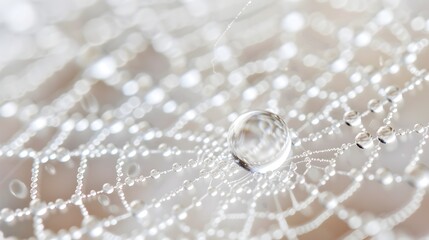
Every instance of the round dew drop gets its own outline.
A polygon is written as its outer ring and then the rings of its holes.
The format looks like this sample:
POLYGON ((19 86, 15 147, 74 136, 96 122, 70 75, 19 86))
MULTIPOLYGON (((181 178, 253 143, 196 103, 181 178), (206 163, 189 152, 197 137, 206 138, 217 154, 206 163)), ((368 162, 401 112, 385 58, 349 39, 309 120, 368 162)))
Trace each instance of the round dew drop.
POLYGON ((269 171, 273 171, 277 169, 287 162, 291 147, 291 141, 287 126, 281 117, 273 113, 266 111, 250 111, 241 115, 234 121, 229 130, 228 137, 228 143, 235 160, 237 164, 251 172, 257 172, 264 173, 269 171))

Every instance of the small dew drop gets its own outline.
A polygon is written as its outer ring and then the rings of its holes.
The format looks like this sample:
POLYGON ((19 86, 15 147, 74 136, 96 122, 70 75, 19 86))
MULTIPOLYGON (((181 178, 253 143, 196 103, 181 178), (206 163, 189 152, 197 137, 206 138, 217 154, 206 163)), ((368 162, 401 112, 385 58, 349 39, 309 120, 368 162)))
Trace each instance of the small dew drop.
POLYGON ((131 205, 131 211, 133 215, 134 216, 139 219, 142 219, 147 216, 148 213, 146 207, 145 203, 142 201, 136 200, 132 202, 131 201, 130 207, 131 205))
POLYGON ((387 125, 381 127, 377 130, 377 134, 379 141, 385 144, 394 142, 396 139, 395 130, 391 127, 387 125))
POLYGON ((390 102, 395 103, 400 102, 402 99, 402 93, 400 89, 398 87, 394 86, 389 86, 391 87, 386 88, 385 93, 386 93, 386 97, 390 102))
POLYGON ((20 180, 16 179, 13 179, 9 184, 9 189, 13 196, 14 196, 19 199, 25 199, 28 195, 28 189, 26 185, 20 180))
POLYGON ((187 190, 192 190, 194 187, 193 183, 191 181, 185 180, 183 184, 184 188, 187 190))
POLYGON ((107 206, 110 205, 110 199, 107 195, 103 194, 100 194, 97 198, 98 202, 103 206, 107 206))
POLYGON ((415 124, 414 127, 414 131, 418 133, 423 133, 425 132, 425 128, 420 124, 415 124))
POLYGON ((57 157, 58 161, 63 162, 68 162, 71 158, 71 157, 68 150, 63 148, 59 148, 57 151, 57 157))
POLYGON ((352 126, 357 126, 361 124, 361 118, 359 113, 355 111, 349 111, 344 114, 344 120, 347 125, 352 126))
POLYGON ((371 111, 375 113, 379 113, 383 111, 383 106, 380 100, 374 99, 373 99, 368 102, 368 107, 371 111))
POLYGON ((114 189, 114 188, 111 184, 107 183, 105 183, 102 187, 102 188, 105 193, 109 194, 113 193, 114 189))
POLYGON ((160 177, 160 174, 157 170, 153 169, 152 171, 151 169, 150 175, 152 178, 157 179, 160 177))
POLYGON ((425 165, 421 163, 417 163, 414 165, 412 165, 406 168, 405 173, 406 171, 406 180, 410 186, 420 189, 424 189, 428 187, 429 185, 429 168, 425 165))
POLYGON ((70 199, 71 202, 76 205, 81 205, 83 203, 82 200, 82 196, 78 194, 73 194, 70 199))
POLYGON ((174 163, 172 166, 173 170, 177 172, 178 172, 182 171, 183 167, 182 165, 178 163, 174 163))
POLYGON ((55 201, 55 205, 57 209, 61 210, 65 210, 67 207, 67 206, 64 200, 62 199, 58 199, 55 201))
POLYGON ((132 161, 132 162, 127 163, 125 169, 126 174, 130 177, 134 178, 139 176, 140 174, 140 165, 136 162, 132 161))
POLYGON ((368 149, 372 147, 373 146, 373 142, 372 137, 370 133, 365 131, 366 132, 361 132, 356 135, 355 140, 357 146, 363 149, 368 149))

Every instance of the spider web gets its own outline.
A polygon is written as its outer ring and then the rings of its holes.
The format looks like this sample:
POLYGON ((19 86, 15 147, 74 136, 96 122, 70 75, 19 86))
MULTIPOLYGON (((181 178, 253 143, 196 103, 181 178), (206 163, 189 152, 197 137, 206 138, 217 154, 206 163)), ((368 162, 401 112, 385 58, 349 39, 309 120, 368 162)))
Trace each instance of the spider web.
POLYGON ((426 19, 415 14, 418 4, 411 3, 371 1, 230 1, 112 1, 73 1, 56 11, 49 0, 45 5, 21 1, 20 5, 37 16, 21 25, 10 24, 0 30, 4 37, 1 49, 11 48, 0 61, 1 77, 1 172, 0 229, 5 237, 30 238, 146 238, 250 239, 343 238, 347 239, 417 237, 425 237, 424 222, 428 204, 426 193, 429 172, 425 147, 428 136, 427 99, 428 78, 426 74, 427 34, 426 19), (248 172, 235 164, 226 140, 229 126, 242 112, 254 109, 267 109, 285 118, 293 137, 292 153, 286 164, 276 171, 265 174, 248 172), (368 134, 365 140, 356 140, 358 134, 368 134))

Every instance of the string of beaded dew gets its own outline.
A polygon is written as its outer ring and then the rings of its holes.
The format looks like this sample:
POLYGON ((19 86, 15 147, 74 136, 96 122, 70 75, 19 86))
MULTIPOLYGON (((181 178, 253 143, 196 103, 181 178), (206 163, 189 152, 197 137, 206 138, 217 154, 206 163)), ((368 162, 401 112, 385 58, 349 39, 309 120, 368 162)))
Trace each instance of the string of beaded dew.
POLYGON ((429 156, 427 152, 429 117, 427 106, 429 85, 427 4, 417 1, 317 0, 223 1, 162 1, 112 0, 34 1, 16 0, 0 2, 0 189, 0 236, 5 238, 70 239, 119 239, 126 238, 149 239, 366 239, 415 239, 429 236, 426 223, 429 212, 429 156), (227 140, 229 127, 242 113, 256 109, 265 110, 280 116, 287 125, 291 144, 290 153, 282 165, 268 172, 248 171, 237 164, 227 140))

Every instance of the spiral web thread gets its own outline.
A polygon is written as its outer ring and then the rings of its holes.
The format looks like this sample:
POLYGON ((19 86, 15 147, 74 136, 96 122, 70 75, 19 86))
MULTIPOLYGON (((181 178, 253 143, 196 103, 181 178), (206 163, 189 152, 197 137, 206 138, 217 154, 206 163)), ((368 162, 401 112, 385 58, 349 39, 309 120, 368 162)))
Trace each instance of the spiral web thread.
POLYGON ((50 6, 51 2, 18 2, 37 17, 1 29, 4 39, 20 43, 19 49, 7 44, 11 50, 0 59, 2 135, 1 156, 2 191, 0 227, 4 237, 62 239, 92 238, 207 239, 297 238, 344 239, 423 237, 428 233, 412 229, 421 223, 428 201, 426 194, 429 178, 425 145, 428 137, 427 98, 428 80, 425 57, 428 45, 426 19, 417 15, 412 3, 365 1, 253 1, 232 26, 227 25, 247 3, 238 1, 112 1, 107 2, 85 1, 67 2, 60 18, 50 6), (289 126, 293 142, 293 152, 286 164, 276 171, 265 174, 247 172, 234 163, 226 139, 229 125, 242 112, 250 109, 267 109, 282 116, 289 126))

